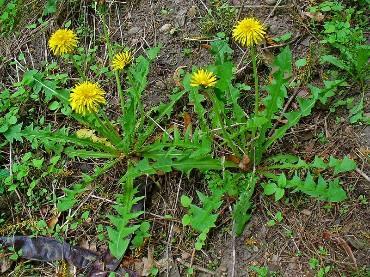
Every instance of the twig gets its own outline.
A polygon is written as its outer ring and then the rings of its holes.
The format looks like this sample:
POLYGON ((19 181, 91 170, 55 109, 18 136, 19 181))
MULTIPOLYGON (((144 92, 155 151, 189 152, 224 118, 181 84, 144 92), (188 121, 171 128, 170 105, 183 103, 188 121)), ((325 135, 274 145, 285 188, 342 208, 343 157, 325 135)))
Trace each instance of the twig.
POLYGON ((151 117, 148 115, 146 116, 151 120, 164 132, 168 135, 171 140, 173 140, 173 137, 161 126, 151 117))
POLYGON ((277 126, 277 125, 283 117, 284 114, 289 107, 291 103, 295 98, 298 94, 300 90, 298 89, 297 88, 288 100, 285 105, 279 117, 275 122, 273 127, 269 132, 268 136, 271 136, 276 128, 277 126))
MULTIPOLYGON (((235 8, 247 9, 248 8, 252 9, 257 8, 275 8, 275 6, 269 5, 234 5, 235 8)), ((293 7, 293 5, 282 5, 277 7, 276 6, 276 10, 278 8, 284 8, 293 7)))
POLYGON ((356 168, 356 172, 360 174, 367 182, 370 182, 370 177, 363 172, 363 171, 358 168, 356 168))
POLYGON ((354 265, 354 266, 357 270, 357 263, 356 258, 355 258, 351 249, 348 244, 343 238, 339 237, 332 237, 332 240, 336 242, 342 246, 342 247, 345 251, 352 261, 354 265))
POLYGON ((183 265, 187 267, 191 267, 199 271, 201 271, 207 273, 211 275, 216 275, 216 272, 212 271, 209 270, 203 267, 198 266, 196 265, 192 265, 189 263, 184 261, 180 258, 177 258, 176 261, 183 265))
MULTIPOLYGON (((231 273, 231 277, 234 277, 235 275, 235 271, 236 257, 235 240, 235 220, 233 220, 232 223, 232 264, 231 273)), ((232 210, 231 206, 229 206, 230 213, 232 214, 233 211, 232 210)))
POLYGON ((283 0, 278 0, 277 2, 269 14, 266 18, 263 23, 265 23, 272 15, 275 11, 282 1, 283 0))
POLYGON ((94 195, 90 195, 91 198, 100 200, 113 204, 118 205, 119 203, 115 201, 108 199, 98 196, 94 195))
MULTIPOLYGON (((171 223, 171 224, 168 236, 166 251, 166 259, 168 260, 172 250, 171 247, 171 243, 173 235, 173 231, 174 223, 171 223)), ((179 181, 176 195, 176 199, 173 207, 174 211, 177 206, 179 196, 179 192, 181 188, 182 178, 183 175, 181 173, 180 181, 179 181)), ((170 277, 169 276, 170 268, 169 270, 169 265, 167 262, 167 267, 166 276, 170 277)))

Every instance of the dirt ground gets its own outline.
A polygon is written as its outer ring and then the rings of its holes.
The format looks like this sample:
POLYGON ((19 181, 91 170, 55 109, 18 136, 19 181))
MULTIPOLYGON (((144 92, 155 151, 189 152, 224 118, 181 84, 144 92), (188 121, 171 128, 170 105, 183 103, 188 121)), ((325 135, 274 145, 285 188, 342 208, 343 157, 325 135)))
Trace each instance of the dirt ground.
MULTIPOLYGON (((362 204, 357 200, 361 194, 370 199, 370 183, 357 171, 343 177, 345 187, 350 197, 343 203, 330 205, 298 195, 290 197, 287 201, 275 203, 272 199, 265 197, 257 190, 254 199, 255 206, 252 218, 241 237, 232 236, 233 227, 230 218, 229 202, 224 208, 216 229, 212 231, 205 249, 193 254, 194 234, 180 223, 184 211, 179 203, 181 194, 194 195, 195 191, 204 189, 205 184, 197 174, 188 177, 179 173, 158 177, 159 188, 154 189, 147 204, 145 217, 151 221, 153 236, 140 254, 127 264, 139 272, 143 265, 142 258, 149 256, 148 251, 153 253, 155 260, 162 266, 160 276, 185 276, 187 265, 192 264, 198 276, 252 276, 249 266, 266 266, 278 276, 315 276, 315 272, 309 268, 309 260, 314 257, 323 265, 330 265, 331 269, 327 276, 349 276, 358 272, 359 276, 368 276, 363 268, 370 266, 370 213, 368 204, 362 204), (283 221, 272 227, 267 227, 266 222, 278 211, 283 213, 283 221), (173 221, 165 220, 164 215, 173 215, 173 221)), ((152 69, 146 102, 150 106, 166 100, 173 86, 173 74, 179 67, 189 69, 194 65, 206 65, 211 59, 208 48, 209 39, 201 33, 201 17, 207 13, 210 4, 204 0, 152 0, 128 1, 111 1, 109 27, 113 41, 141 52, 145 48, 162 43, 162 50, 152 69), (190 54, 184 54, 184 49, 190 49, 190 54)), ((347 154, 357 161, 359 170, 369 176, 368 153, 370 145, 370 127, 348 125, 345 120, 337 124, 336 117, 322 106, 312 116, 305 119, 286 136, 272 151, 298 154, 302 158, 309 160, 315 155, 326 156, 332 155, 340 157, 347 154), (320 141, 320 134, 324 134, 325 144, 320 141)), ((241 1, 235 0, 231 3, 239 7, 244 3, 244 7, 238 16, 255 15, 268 26, 268 36, 275 37, 291 31, 294 39, 290 46, 296 59, 307 56, 318 40, 308 27, 308 20, 301 14, 311 1, 282 1, 281 6, 275 8, 276 1, 241 1)), ((26 53, 27 66, 37 68, 52 58, 46 52, 47 39, 52 30, 70 19, 77 23, 80 12, 86 11, 85 21, 91 26, 98 25, 98 19, 84 0, 73 9, 64 4, 45 29, 29 30, 0 42, 0 54, 9 59, 17 57, 20 52, 26 53)), ((13 82, 17 77, 15 66, 0 66, 1 81, 5 84, 13 82)), ((244 51, 234 44, 235 60, 240 70, 238 77, 245 79, 251 68, 240 63, 244 51)), ((279 52, 280 47, 271 47, 265 43, 259 51, 262 58, 266 59, 279 52)), ((91 241, 95 235, 81 231, 78 237, 83 240, 91 241)), ((310 76, 310 82, 318 82, 321 73, 319 69, 310 76)), ((267 66, 261 64, 260 68, 267 71, 267 66)), ((100 207, 104 203, 96 203, 100 207)))

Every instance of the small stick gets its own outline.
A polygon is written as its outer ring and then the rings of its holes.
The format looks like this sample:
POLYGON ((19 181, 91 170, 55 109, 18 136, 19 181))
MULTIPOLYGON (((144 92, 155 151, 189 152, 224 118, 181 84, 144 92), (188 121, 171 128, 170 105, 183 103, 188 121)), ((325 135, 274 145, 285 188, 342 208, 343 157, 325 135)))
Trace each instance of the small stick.
MULTIPOLYGON (((245 9, 250 8, 250 9, 257 8, 273 8, 276 6, 269 5, 234 5, 235 8, 240 8, 242 9, 247 8, 245 9)), ((286 8, 294 6, 292 5, 282 5, 277 7, 276 8, 276 9, 279 8, 286 8)))
POLYGON ((180 258, 177 258, 176 261, 183 265, 187 267, 192 267, 197 270, 200 271, 207 273, 214 276, 215 274, 216 276, 216 272, 212 271, 209 270, 203 267, 198 266, 196 265, 192 265, 189 263, 184 261, 180 258))
POLYGON ((356 172, 360 174, 367 182, 370 182, 370 177, 363 172, 363 171, 358 168, 356 168, 356 172))
POLYGON ((269 14, 266 18, 263 23, 264 23, 270 18, 277 8, 282 1, 283 0, 278 0, 277 2, 269 14))
POLYGON ((288 100, 283 109, 279 117, 275 122, 274 126, 273 127, 270 131, 268 135, 269 136, 271 136, 276 128, 277 125, 283 117, 284 114, 289 107, 291 103, 298 94, 299 93, 299 89, 296 89, 289 99, 288 100))

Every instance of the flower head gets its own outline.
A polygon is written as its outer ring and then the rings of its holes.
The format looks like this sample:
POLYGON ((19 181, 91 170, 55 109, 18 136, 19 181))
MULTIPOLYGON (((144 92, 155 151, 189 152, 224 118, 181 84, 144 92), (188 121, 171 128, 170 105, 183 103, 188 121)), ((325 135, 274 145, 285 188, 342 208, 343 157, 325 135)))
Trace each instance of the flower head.
POLYGON ((93 83, 86 81, 77 85, 71 90, 72 92, 70 95, 69 101, 72 108, 76 113, 84 115, 89 114, 87 113, 97 112, 98 108, 100 104, 105 104, 106 102, 104 97, 105 93, 97 83, 93 83))
POLYGON ((259 44, 262 40, 266 32, 265 33, 265 28, 263 24, 258 20, 254 18, 246 18, 236 23, 234 27, 232 35, 235 41, 239 42, 241 45, 249 47, 249 46, 259 44))
POLYGON ((132 60, 132 55, 130 51, 125 51, 115 55, 112 62, 112 66, 113 70, 121 70, 125 68, 132 60))
POLYGON ((202 69, 198 69, 197 71, 192 74, 191 79, 190 85, 193 87, 203 86, 207 88, 208 87, 212 87, 216 85, 217 79, 214 73, 207 70, 202 69))
POLYGON ((77 46, 78 40, 77 36, 74 31, 67 29, 59 29, 53 33, 50 38, 48 43, 51 50, 54 54, 58 56, 69 53, 72 53, 73 51, 77 46))

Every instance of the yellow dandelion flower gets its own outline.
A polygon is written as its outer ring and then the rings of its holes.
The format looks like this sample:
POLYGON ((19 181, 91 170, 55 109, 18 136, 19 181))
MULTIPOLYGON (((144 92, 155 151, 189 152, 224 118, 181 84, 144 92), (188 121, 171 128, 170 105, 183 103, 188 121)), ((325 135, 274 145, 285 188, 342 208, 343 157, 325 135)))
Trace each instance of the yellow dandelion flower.
POLYGON ((198 69, 197 71, 192 74, 190 85, 193 87, 203 86, 207 88, 208 87, 214 87, 217 81, 217 79, 214 73, 207 70, 202 69, 198 69))
POLYGON ((113 70, 121 70, 125 68, 132 60, 133 59, 132 55, 130 51, 125 51, 115 55, 112 62, 112 66, 113 70))
POLYGON ((98 108, 100 104, 105 104, 106 102, 105 97, 104 99, 105 92, 97 83, 93 83, 86 81, 77 85, 71 90, 72 92, 70 95, 69 101, 72 108, 76 113, 84 115, 89 114, 87 113, 97 112, 98 108))
POLYGON ((235 41, 239 42, 242 45, 247 47, 258 44, 261 42, 266 32, 265 31, 265 26, 258 20, 254 18, 245 18, 237 23, 234 27, 232 35, 235 41))
POLYGON ((65 54, 72 53, 75 48, 77 47, 78 39, 78 38, 74 31, 67 29, 59 29, 53 33, 50 38, 48 43, 51 50, 54 54, 55 55, 59 56, 65 54))

